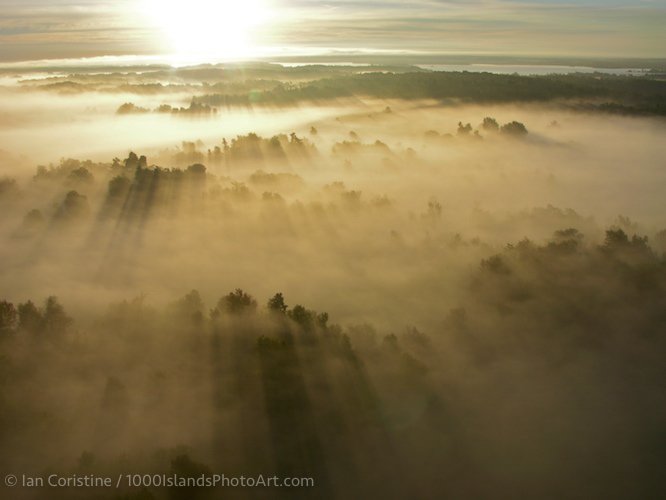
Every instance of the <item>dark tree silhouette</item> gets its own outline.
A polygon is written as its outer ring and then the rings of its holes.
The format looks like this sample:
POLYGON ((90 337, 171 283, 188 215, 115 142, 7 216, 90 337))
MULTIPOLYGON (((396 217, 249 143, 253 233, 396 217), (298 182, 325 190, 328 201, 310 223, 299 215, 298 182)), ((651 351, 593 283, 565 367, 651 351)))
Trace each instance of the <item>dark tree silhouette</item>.
POLYGON ((138 167, 139 165, 139 157, 134 152, 130 152, 127 159, 124 160, 124 164, 127 169, 131 169, 132 170, 138 167))
POLYGON ((122 176, 117 176, 110 180, 108 186, 108 192, 107 190, 108 197, 113 199, 124 198, 128 191, 131 185, 131 181, 127 178, 122 176))
POLYGON ((285 314, 288 308, 288 307, 285 303, 282 293, 276 293, 268 302, 267 306, 270 311, 282 314, 285 314))
POLYGON ((499 130, 499 125, 497 121, 493 118, 491 117, 485 117, 482 124, 482 127, 485 131, 490 132, 495 132, 499 130))
POLYGON ((42 329, 44 320, 42 314, 32 301, 29 301, 23 304, 19 304, 18 309, 19 325, 19 329, 32 333, 39 333, 42 329))
POLYGON ((629 244, 629 239, 627 234, 621 229, 617 228, 618 229, 610 229, 606 231, 604 246, 609 248, 620 247, 625 246, 629 244))
POLYGON ((327 312, 317 314, 316 311, 310 310, 300 305, 297 305, 287 313, 289 317, 306 331, 311 331, 315 329, 315 327, 326 328, 329 317, 327 312))
POLYGON ((77 182, 83 184, 90 184, 94 182, 94 178, 91 172, 87 168, 83 167, 80 167, 73 170, 68 174, 68 178, 70 181, 77 182))
POLYGON ((5 335, 12 332, 16 325, 18 317, 17 311, 15 306, 11 303, 4 300, 0 302, 0 335, 5 335))
POLYGON ((524 124, 516 121, 511 122, 506 124, 501 127, 501 132, 508 135, 517 137, 524 136, 528 134, 528 132, 524 124))
POLYGON ((127 102, 117 107, 116 113, 120 115, 129 114, 135 114, 146 113, 150 111, 146 108, 140 107, 131 102, 127 102))
POLYGON ((31 300, 18 306, 19 329, 36 334, 46 333, 52 335, 60 335, 66 332, 68 328, 73 322, 72 318, 67 315, 64 308, 58 301, 56 297, 51 296, 46 299, 44 309, 39 309, 31 300))
POLYGON ((73 320, 66 313, 63 306, 58 301, 56 297, 51 296, 46 299, 45 310, 43 315, 44 323, 44 329, 47 333, 58 334, 64 333, 71 324, 73 320))
POLYGON ((234 315, 238 315, 242 314, 255 312, 257 307, 257 302, 252 296, 244 292, 242 289, 239 288, 223 297, 219 300, 216 308, 213 312, 213 316, 215 317, 223 313, 234 315))
POLYGON ((465 136, 469 135, 472 131, 472 127, 470 123, 468 123, 465 125, 461 122, 459 122, 458 125, 457 134, 461 136, 465 136))
POLYGON ((63 221, 70 221, 87 216, 90 210, 87 197, 78 193, 77 191, 69 191, 66 196, 62 204, 56 214, 56 219, 63 221))
POLYGON ((308 310, 304 307, 300 305, 296 305, 288 314, 292 320, 300 325, 305 328, 311 327, 313 322, 314 316, 313 312, 308 310))
POLYGON ((172 306, 177 316, 189 320, 198 325, 202 323, 204 318, 204 304, 202 298, 197 290, 192 290, 172 306))
POLYGON ((186 172, 186 173, 199 176, 205 176, 206 172, 206 168, 203 164, 199 163, 196 163, 191 165, 187 167, 186 172))

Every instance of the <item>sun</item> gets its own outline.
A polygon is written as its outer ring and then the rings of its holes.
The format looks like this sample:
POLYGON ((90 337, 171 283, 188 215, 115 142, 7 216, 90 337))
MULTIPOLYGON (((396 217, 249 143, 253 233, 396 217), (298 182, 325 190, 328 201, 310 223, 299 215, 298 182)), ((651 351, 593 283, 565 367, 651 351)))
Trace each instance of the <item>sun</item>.
POLYGON ((255 36, 257 30, 268 22, 272 15, 268 0, 143 0, 142 10, 149 23, 160 32, 167 52, 173 55, 174 59, 182 63, 226 61, 252 57, 256 53, 255 36))

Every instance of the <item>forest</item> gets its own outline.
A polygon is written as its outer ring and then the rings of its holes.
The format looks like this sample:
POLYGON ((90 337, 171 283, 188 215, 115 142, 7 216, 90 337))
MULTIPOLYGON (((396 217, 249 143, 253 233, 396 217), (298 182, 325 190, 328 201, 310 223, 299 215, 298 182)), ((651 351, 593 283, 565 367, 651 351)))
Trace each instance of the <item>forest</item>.
POLYGON ((189 106, 206 105, 219 107, 260 105, 287 106, 357 97, 366 98, 415 100, 432 99, 448 105, 460 104, 554 102, 574 109, 631 115, 665 115, 666 85, 662 72, 655 70, 634 75, 621 75, 598 73, 555 74, 536 76, 465 71, 435 71, 408 64, 346 66, 306 65, 288 66, 264 63, 233 65, 206 65, 173 69, 144 68, 140 71, 133 70, 105 72, 70 72, 20 80, 23 91, 44 91, 68 94, 99 92, 105 93, 147 95, 189 93, 192 97, 189 106))
POLYGON ((652 78, 591 75, 561 75, 535 76, 501 75, 489 73, 459 72, 409 72, 397 73, 378 70, 356 75, 332 77, 294 85, 282 85, 250 95, 209 94, 196 98, 194 102, 218 105, 235 105, 253 102, 265 102, 273 104, 292 104, 304 101, 317 101, 361 96, 388 99, 433 99, 444 102, 479 103, 567 101, 570 106, 593 110, 638 115, 665 115, 666 81, 652 78))
POLYGON ((21 74, 0 89, 0 369, 0 471, 33 477, 68 477, 140 475, 313 478, 308 487, 215 487, 13 488, 11 499, 398 498, 660 499, 666 486, 663 470, 666 459, 666 219, 663 211, 666 83, 659 76, 565 75, 532 76, 429 71, 412 66, 289 66, 254 64, 21 74))

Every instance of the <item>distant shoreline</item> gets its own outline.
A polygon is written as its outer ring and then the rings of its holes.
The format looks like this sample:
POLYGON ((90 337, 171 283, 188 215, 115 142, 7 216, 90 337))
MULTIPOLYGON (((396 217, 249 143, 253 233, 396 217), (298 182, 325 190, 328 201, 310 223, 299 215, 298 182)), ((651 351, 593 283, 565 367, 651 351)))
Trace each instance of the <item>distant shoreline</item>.
POLYGON ((358 67, 380 65, 411 66, 436 71, 456 71, 487 72, 501 74, 537 75, 599 72, 607 74, 630 75, 666 71, 666 59, 644 58, 584 58, 516 56, 478 55, 398 54, 369 55, 353 54, 268 57, 245 61, 232 60, 203 63, 199 61, 179 62, 169 56, 145 56, 135 55, 25 61, 10 61, 0 62, 0 73, 67 71, 74 72, 82 72, 106 70, 130 70, 176 68, 195 66, 230 65, 278 64, 287 67, 318 65, 325 66, 358 67))

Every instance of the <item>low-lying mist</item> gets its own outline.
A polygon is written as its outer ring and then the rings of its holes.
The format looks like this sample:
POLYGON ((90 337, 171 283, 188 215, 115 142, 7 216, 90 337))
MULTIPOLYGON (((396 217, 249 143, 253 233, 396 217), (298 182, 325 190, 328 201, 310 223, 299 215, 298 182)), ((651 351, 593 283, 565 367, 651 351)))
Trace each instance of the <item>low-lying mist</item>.
MULTIPOLYGON (((464 105, 422 100, 351 98, 287 107, 223 107, 202 116, 156 111, 163 104, 188 109, 186 94, 59 93, 5 87, 0 122, 0 400, 0 468, 8 471, 111 474, 126 471, 197 474, 202 471, 315 477, 314 490, 193 490, 146 489, 96 493, 95 498, 312 498, 656 498, 663 487, 665 400, 663 391, 666 318, 665 124, 661 119, 580 113, 545 104, 464 105)), ((25 489, 14 498, 43 498, 42 491, 25 489)), ((67 490, 62 498, 85 498, 88 493, 67 490)))
MULTIPOLYGON (((153 141, 157 146, 129 154, 119 150, 115 160, 66 159, 35 169, 5 161, 2 197, 3 293, 15 300, 55 294, 73 305, 83 300, 83 309, 143 293, 160 303, 194 287, 211 299, 221 289, 242 286, 264 296, 278 289, 329 310, 341 319, 425 324, 423 299, 454 307, 457 285, 481 257, 523 237, 542 243, 557 230, 575 226, 593 243, 601 242, 605 229, 615 224, 632 234, 647 234, 656 251, 662 251, 653 237, 666 227, 661 204, 666 181, 663 166, 666 148, 660 139, 665 127, 659 121, 566 114, 551 109, 527 107, 453 107, 371 102, 356 107, 355 112, 309 121, 302 108, 275 114, 276 128, 267 134, 241 133, 212 140, 170 142, 169 135, 197 128, 248 127, 252 116, 267 129, 266 111, 238 111, 245 116, 235 123, 233 113, 200 120, 175 117, 107 116, 126 125, 111 141, 134 143, 153 141), (527 133, 515 135, 494 128, 515 120, 525 125, 527 133), (418 305, 390 306, 402 292, 418 305), (277 127, 300 119, 304 124, 290 129, 277 127)), ((93 148, 110 141, 82 141, 82 148, 93 148)), ((40 145, 14 153, 40 154, 40 145)), ((65 140, 55 156, 68 158, 65 140)), ((309 116, 332 111, 312 109, 309 116)), ((89 128, 105 128, 103 120, 89 128)))

